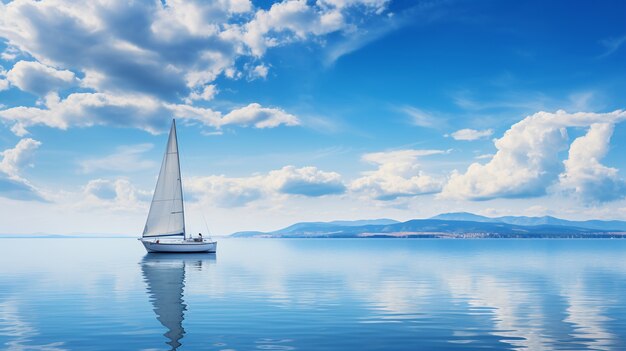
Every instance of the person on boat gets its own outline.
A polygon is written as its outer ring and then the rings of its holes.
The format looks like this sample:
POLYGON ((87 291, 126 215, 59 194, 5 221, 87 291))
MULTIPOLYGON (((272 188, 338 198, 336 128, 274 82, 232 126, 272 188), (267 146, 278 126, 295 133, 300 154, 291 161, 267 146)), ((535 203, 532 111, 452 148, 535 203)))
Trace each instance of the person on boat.
POLYGON ((200 233, 198 233, 198 238, 195 239, 195 241, 200 242, 204 241, 203 240, 202 234, 200 233))

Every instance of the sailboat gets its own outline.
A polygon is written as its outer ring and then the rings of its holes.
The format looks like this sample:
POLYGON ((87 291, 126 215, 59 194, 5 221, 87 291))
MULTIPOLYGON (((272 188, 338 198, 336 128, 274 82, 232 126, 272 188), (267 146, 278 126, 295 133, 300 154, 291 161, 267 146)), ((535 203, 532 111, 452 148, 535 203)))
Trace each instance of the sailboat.
POLYGON ((175 120, 173 119, 166 148, 152 201, 142 236, 140 240, 148 252, 169 253, 190 253, 207 252, 212 253, 216 252, 217 242, 208 239, 202 238, 201 234, 194 238, 186 235, 185 226, 184 206, 177 136, 175 120))

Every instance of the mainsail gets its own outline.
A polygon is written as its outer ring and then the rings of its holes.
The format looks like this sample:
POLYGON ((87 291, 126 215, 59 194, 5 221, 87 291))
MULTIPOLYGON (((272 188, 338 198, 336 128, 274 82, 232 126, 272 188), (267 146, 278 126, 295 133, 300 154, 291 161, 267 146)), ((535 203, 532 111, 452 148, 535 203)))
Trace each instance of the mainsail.
POLYGON ((177 138, 175 121, 173 120, 165 153, 158 178, 150 209, 143 233, 143 237, 174 236, 185 236, 184 210, 180 169, 177 138))

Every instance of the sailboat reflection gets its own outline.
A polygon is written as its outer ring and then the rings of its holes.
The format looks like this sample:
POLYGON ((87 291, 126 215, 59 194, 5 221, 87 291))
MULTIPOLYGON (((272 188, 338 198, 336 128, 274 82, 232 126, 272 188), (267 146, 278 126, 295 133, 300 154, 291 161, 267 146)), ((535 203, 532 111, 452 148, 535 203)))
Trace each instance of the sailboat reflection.
POLYGON ((186 332, 182 324, 187 306, 184 301, 185 269, 202 270, 216 260, 215 254, 149 254, 143 257, 141 264, 142 273, 147 285, 147 291, 154 308, 157 319, 168 330, 164 335, 170 340, 166 343, 174 350, 181 346, 181 340, 186 332))

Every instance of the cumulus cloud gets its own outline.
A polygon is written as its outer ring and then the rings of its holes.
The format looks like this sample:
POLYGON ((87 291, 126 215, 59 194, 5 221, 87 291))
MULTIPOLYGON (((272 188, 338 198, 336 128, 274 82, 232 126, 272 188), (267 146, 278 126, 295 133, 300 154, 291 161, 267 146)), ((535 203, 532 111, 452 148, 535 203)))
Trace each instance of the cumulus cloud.
POLYGON ((251 78, 260 78, 265 79, 267 76, 269 71, 269 67, 265 65, 261 64, 256 66, 252 69, 250 74, 251 78))
POLYGON ((278 170, 271 171, 266 174, 258 174, 247 177, 229 177, 223 176, 193 177, 185 181, 185 191, 189 193, 193 199, 199 199, 209 201, 220 207, 240 207, 259 199, 284 195, 289 195, 314 197, 343 194, 346 189, 338 173, 321 171, 314 167, 307 167, 297 168, 293 166, 286 166, 278 170))
POLYGON ((83 188, 81 198, 77 204, 83 209, 103 208, 115 211, 135 211, 145 209, 151 198, 151 193, 148 191, 144 191, 137 188, 127 179, 99 179, 90 180, 83 188))
POLYGON ((1 58, 6 61, 13 61, 18 57, 20 53, 18 49, 16 48, 11 46, 7 46, 4 51, 0 54, 0 58, 1 58))
POLYGON ((195 177, 185 179, 185 191, 191 195, 191 200, 196 199, 209 201, 219 207, 239 207, 244 206, 253 201, 260 199, 265 195, 266 191, 262 176, 258 176, 235 178, 231 178, 221 175, 219 176, 195 177))
POLYGON ((267 10, 258 10, 253 20, 246 24, 242 37, 246 44, 255 56, 262 56, 269 47, 276 46, 286 42, 306 39, 311 35, 319 36, 343 29, 346 25, 342 12, 334 6, 319 7, 310 5, 304 0, 290 0, 274 4, 267 10))
POLYGON ((502 138, 495 140, 496 153, 487 164, 475 163, 471 164, 465 173, 454 171, 442 192, 442 197, 475 200, 486 200, 500 197, 508 198, 540 196, 546 194, 547 188, 557 181, 563 166, 558 154, 568 148, 568 138, 567 127, 588 127, 596 123, 614 124, 626 119, 626 112, 619 110, 609 113, 592 113, 580 112, 571 114, 560 110, 555 113, 539 112, 525 118, 511 127, 502 138))
POLYGON ((197 120, 210 127, 219 128, 226 125, 239 126, 253 126, 257 128, 272 128, 281 125, 293 126, 299 124, 299 118, 280 109, 263 107, 256 103, 234 110, 222 117, 222 113, 208 108, 203 108, 180 104, 168 104, 146 95, 114 95, 102 93, 75 93, 62 100, 53 98, 46 100, 46 108, 34 107, 15 107, 0 111, 0 119, 13 123, 12 130, 15 134, 22 136, 28 133, 27 127, 38 125, 42 125, 55 128, 66 129, 70 127, 87 127, 97 125, 128 126, 142 129, 154 133, 166 130, 172 116, 179 118, 197 120))
POLYGON ((324 6, 332 6, 338 8, 343 8, 356 5, 362 5, 367 7, 376 12, 380 12, 384 11, 390 0, 321 0, 318 2, 324 6))
POLYGON ((215 84, 209 84, 197 90, 192 91, 188 98, 186 100, 187 103, 191 103, 192 101, 199 100, 209 101, 213 99, 214 98, 218 91, 215 84))
POLYGON ((84 173, 101 172, 133 172, 146 169, 156 168, 158 166, 154 161, 143 159, 145 153, 153 148, 153 144, 137 144, 139 145, 122 146, 117 148, 115 153, 99 158, 88 159, 80 162, 81 171, 84 173))
POLYGON ((41 144, 41 142, 28 138, 20 140, 14 148, 8 149, 0 152, 1 159, 0 164, 0 196, 6 197, 19 200, 30 200, 45 201, 38 190, 27 180, 20 176, 21 170, 25 167, 31 165, 30 161, 34 152, 41 144))
MULTIPOLYGON (((6 78, 6 72, 2 70, 1 65, 0 68, 0 91, 6 90, 9 89, 9 82, 6 78)), ((1 109, 4 106, 0 106, 1 109)))
POLYGON ((24 91, 33 93, 42 97, 51 92, 70 87, 75 84, 77 80, 74 73, 68 70, 59 70, 42 64, 38 62, 30 61, 18 61, 7 74, 7 80, 13 85, 24 91))
POLYGON ((341 194, 345 192, 346 188, 341 179, 340 173, 332 172, 327 172, 319 170, 315 167, 307 167, 297 168, 293 166, 286 166, 281 169, 269 172, 268 177, 272 185, 278 192, 286 194, 314 197, 326 195, 341 194))
MULTIPOLYGON (((8 81, 0 77, 0 89, 7 88, 9 80, 16 88, 43 96, 53 91, 70 87, 80 92, 63 98, 58 107, 47 111, 23 107, 3 113, 21 121, 13 129, 23 135, 28 124, 40 124, 65 128, 69 126, 85 126, 111 123, 152 130, 163 124, 160 106, 176 106, 183 100, 192 109, 194 101, 212 99, 217 91, 215 81, 221 75, 235 79, 241 76, 239 64, 251 61, 243 58, 259 59, 269 47, 310 40, 323 46, 325 34, 339 32, 347 36, 371 17, 382 16, 388 2, 367 0, 309 2, 302 0, 288 0, 273 4, 269 9, 255 8, 249 0, 189 1, 174 0, 145 2, 111 1, 92 1, 88 2, 23 0, 0 4, 0 36, 8 45, 2 57, 14 59, 21 53, 31 61, 18 61, 11 69, 8 81), (122 118, 120 111, 140 114, 140 118, 122 118), (64 109, 81 102, 76 114, 64 109), (68 123, 68 119, 75 119, 76 124, 68 123), (128 100, 140 99, 137 104, 128 100), (109 113, 100 113, 107 108, 109 113), (78 118, 79 113, 87 117, 78 118)), ((267 76, 269 66, 261 63, 251 69, 251 75, 262 78, 267 76)), ((294 118, 284 114, 279 118, 286 118, 292 126, 294 118)), ((257 108, 257 113, 268 112, 257 108)), ((263 123, 252 123, 259 128, 263 123)))
POLYGON ((572 191, 585 202, 605 202, 620 199, 626 197, 626 182, 618 176, 618 169, 604 166, 599 162, 607 153, 614 125, 610 123, 593 123, 586 134, 574 140, 569 149, 569 157, 564 161, 565 171, 559 176, 561 188, 572 191))
POLYGON ((268 48, 305 40, 324 47, 328 33, 342 33, 333 38, 349 38, 358 28, 371 24, 368 19, 383 16, 388 1, 359 0, 314 2, 287 0, 274 4, 269 8, 257 8, 248 0, 190 1, 175 0, 144 2, 111 1, 21 0, 0 4, 0 38, 8 44, 1 56, 8 62, 21 58, 29 60, 16 62, 8 71, 0 70, 0 90, 15 88, 41 96, 38 106, 0 107, 0 118, 8 123, 15 134, 21 136, 28 134, 28 126, 41 125, 60 129, 106 125, 139 128, 152 133, 164 131, 171 117, 195 119, 216 130, 205 134, 220 133, 219 129, 225 126, 250 126, 258 128, 270 128, 282 125, 293 126, 299 124, 298 118, 282 109, 263 107, 254 102, 232 111, 216 111, 203 105, 215 98, 219 90, 216 78, 238 79, 247 74, 250 79, 267 77, 270 65, 263 63, 262 57, 268 48))
POLYGON ((494 133, 492 129, 481 130, 469 129, 462 129, 450 134, 454 140, 472 141, 488 137, 494 133))
POLYGON ((19 135, 23 135, 27 132, 26 128, 36 125, 42 125, 55 128, 66 129, 70 127, 87 127, 97 125, 132 126, 150 131, 155 133, 166 128, 169 112, 159 100, 147 96, 115 95, 100 93, 73 93, 63 100, 48 100, 46 108, 20 106, 0 111, 0 118, 13 123, 12 130, 19 135))
MULTIPOLYGON (((0 92, 9 88, 9 83, 6 77, 7 72, 4 70, 2 66, 0 66, 0 92)), ((0 108, 3 108, 3 105, 0 104, 0 108)))
POLYGON ((294 126, 299 124, 297 117, 282 110, 277 108, 266 108, 257 103, 252 103, 247 106, 234 110, 224 116, 219 123, 220 126, 227 125, 243 125, 245 126, 252 125, 257 128, 270 128, 278 126, 282 124, 289 126, 294 126))
POLYGON ((421 150, 409 149, 386 152, 371 153, 363 155, 362 159, 367 162, 376 165, 378 168, 374 171, 364 172, 363 176, 353 181, 350 185, 350 189, 355 192, 363 192, 376 199, 385 201, 392 200, 402 197, 407 197, 440 192, 443 185, 443 180, 428 175, 423 172, 418 162, 419 158, 426 156, 444 153, 446 151, 438 150, 421 150))
POLYGON ((0 153, 2 157, 2 161, 0 161, 0 171, 11 176, 16 176, 20 174, 21 169, 29 164, 34 152, 42 143, 38 141, 30 138, 26 138, 20 140, 14 148, 6 150, 0 153))
POLYGON ((0 35, 8 40, 9 45, 29 54, 42 64, 84 73, 85 77, 82 84, 102 92, 119 91, 150 94, 165 99, 174 99, 189 88, 215 78, 224 68, 232 65, 236 49, 235 44, 221 39, 215 29, 218 23, 227 23, 233 14, 219 8, 212 3, 171 2, 164 5, 160 2, 152 2, 98 1, 87 3, 43 1, 17 1, 3 5, 0 17, 0 35), (207 79, 187 80, 188 76, 202 71, 207 79), (166 26, 174 36, 169 36, 161 30, 166 26))

